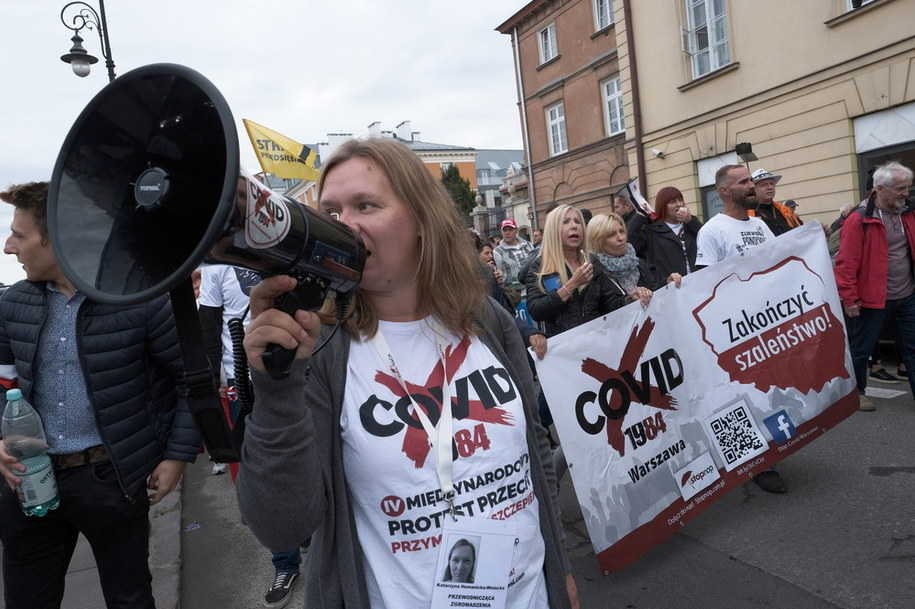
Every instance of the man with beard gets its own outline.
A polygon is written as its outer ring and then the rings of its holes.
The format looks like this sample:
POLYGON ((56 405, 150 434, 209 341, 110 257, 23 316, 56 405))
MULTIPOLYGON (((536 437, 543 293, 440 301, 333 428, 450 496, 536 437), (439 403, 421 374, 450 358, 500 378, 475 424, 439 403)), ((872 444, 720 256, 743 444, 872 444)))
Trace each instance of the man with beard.
MULTIPOLYGON (((696 268, 702 268, 736 255, 742 255, 751 248, 774 238, 773 233, 761 219, 749 216, 748 209, 757 204, 755 188, 748 169, 740 165, 727 165, 717 170, 715 182, 717 190, 723 202, 723 211, 712 218, 701 227, 697 236, 697 245, 696 268)), ((777 471, 771 468, 755 476, 754 480, 764 491, 772 493, 786 493, 787 487, 777 471)))
POLYGON ((742 255, 751 248, 775 237, 772 232, 761 219, 749 216, 748 209, 757 203, 755 191, 749 170, 740 165, 726 165, 716 172, 715 185, 723 203, 723 211, 712 218, 702 226, 697 235, 697 252, 695 265, 697 269, 710 265, 735 255, 742 255))

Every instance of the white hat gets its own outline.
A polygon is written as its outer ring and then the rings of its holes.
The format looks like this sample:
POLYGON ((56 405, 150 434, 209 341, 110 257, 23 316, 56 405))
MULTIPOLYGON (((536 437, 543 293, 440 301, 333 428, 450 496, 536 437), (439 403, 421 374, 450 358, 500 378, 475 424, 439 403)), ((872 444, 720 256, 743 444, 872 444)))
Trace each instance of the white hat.
POLYGON ((752 173, 751 178, 754 183, 766 179, 774 179, 776 185, 782 177, 781 175, 774 175, 764 169, 758 169, 752 173))

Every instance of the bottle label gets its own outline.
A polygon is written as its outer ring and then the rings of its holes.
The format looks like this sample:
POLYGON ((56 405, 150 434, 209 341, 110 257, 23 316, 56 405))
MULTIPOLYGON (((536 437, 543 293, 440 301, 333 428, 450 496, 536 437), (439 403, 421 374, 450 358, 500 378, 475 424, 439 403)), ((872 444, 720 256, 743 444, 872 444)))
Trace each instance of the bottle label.
POLYGON ((19 474, 22 481, 17 492, 19 500, 23 508, 29 508, 41 505, 54 500, 58 495, 58 490, 50 458, 46 454, 22 460, 21 464, 27 466, 27 471, 19 474))

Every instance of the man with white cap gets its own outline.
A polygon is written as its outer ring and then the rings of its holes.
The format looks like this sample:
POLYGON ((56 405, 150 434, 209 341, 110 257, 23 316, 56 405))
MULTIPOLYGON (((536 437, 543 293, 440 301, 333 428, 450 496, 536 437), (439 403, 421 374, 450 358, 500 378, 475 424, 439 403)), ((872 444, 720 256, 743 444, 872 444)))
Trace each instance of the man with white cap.
POLYGON ((751 174, 756 194, 757 208, 748 210, 750 216, 758 217, 763 220, 773 233, 777 236, 803 224, 801 220, 792 209, 780 203, 774 201, 776 184, 780 181, 782 175, 774 175, 764 169, 758 169, 751 174))
POLYGON ((524 287, 519 281, 518 274, 521 266, 535 248, 531 243, 518 237, 517 225, 513 219, 507 218, 501 222, 500 228, 502 236, 502 240, 493 252, 494 261, 503 275, 505 286, 518 291, 523 295, 524 287))

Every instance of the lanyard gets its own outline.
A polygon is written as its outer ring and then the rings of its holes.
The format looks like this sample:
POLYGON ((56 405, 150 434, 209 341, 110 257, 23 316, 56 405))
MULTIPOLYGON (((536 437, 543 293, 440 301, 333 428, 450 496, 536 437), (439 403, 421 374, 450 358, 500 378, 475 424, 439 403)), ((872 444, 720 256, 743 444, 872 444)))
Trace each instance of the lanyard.
POLYGON ((689 274, 692 270, 690 266, 688 253, 687 246, 685 238, 685 227, 681 224, 680 228, 677 234, 680 240, 683 253, 685 259, 686 267, 686 273, 689 274))
POLYGON ((452 408, 450 396, 450 381, 447 370, 446 349, 449 345, 444 336, 444 332, 438 321, 433 318, 430 326, 436 338, 436 344, 443 370, 441 413, 438 429, 433 426, 424 409, 420 407, 414 399, 400 373, 380 326, 371 339, 373 346, 381 359, 404 390, 413 405, 414 410, 429 438, 433 448, 440 487, 453 517, 455 516, 454 499, 455 495, 452 476, 453 461, 452 456, 452 408))

